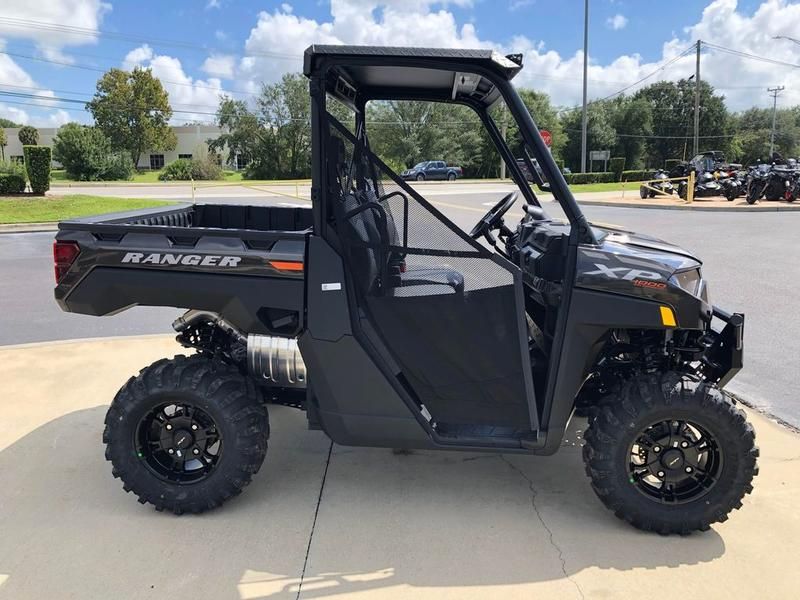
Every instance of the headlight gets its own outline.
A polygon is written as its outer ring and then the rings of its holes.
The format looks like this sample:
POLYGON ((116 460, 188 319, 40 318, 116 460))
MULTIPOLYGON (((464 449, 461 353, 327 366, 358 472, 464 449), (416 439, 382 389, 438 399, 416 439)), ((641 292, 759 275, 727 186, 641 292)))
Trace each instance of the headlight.
POLYGON ((677 272, 670 278, 670 282, 687 292, 695 296, 707 299, 702 296, 707 296, 707 287, 701 276, 700 268, 677 272))

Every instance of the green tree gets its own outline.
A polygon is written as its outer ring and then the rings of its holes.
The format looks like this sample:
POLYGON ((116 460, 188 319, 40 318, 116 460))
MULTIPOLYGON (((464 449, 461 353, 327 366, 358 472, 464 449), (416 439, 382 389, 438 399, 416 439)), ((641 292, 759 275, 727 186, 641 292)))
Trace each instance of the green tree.
MULTIPOLYGON (((751 164, 770 158, 770 138, 772 130, 772 109, 752 108, 732 116, 733 128, 736 133, 731 145, 731 154, 733 159, 746 164, 751 164)), ((775 140, 775 150, 786 157, 795 156, 798 152, 800 144, 800 124, 798 107, 786 109, 779 109, 776 114, 775 140)))
POLYGON ((128 152, 135 166, 145 150, 169 151, 175 148, 177 141, 174 133, 168 124, 172 114, 168 96, 159 79, 153 76, 151 70, 136 67, 130 72, 114 68, 109 70, 98 80, 94 97, 86 106, 93 116, 96 124, 109 139, 113 149, 128 152))
MULTIPOLYGON (((551 152, 557 160, 561 158, 562 152, 567 141, 567 137, 564 131, 556 109, 552 106, 550 98, 547 94, 528 89, 519 89, 519 94, 539 129, 550 131, 552 138, 551 152)), ((516 125, 512 129, 517 130, 516 125)))
MULTIPOLYGON (((599 150, 613 150, 617 140, 616 132, 611 120, 611 113, 607 102, 595 102, 588 105, 587 144, 588 151, 599 150)), ((579 170, 581 159, 581 138, 582 110, 574 109, 564 114, 561 119, 562 125, 568 136, 563 152, 563 157, 566 164, 575 171, 579 170)), ((587 155, 587 170, 590 168, 587 155)))
POLYGON ((227 149, 228 162, 233 164, 238 154, 246 163, 250 163, 256 155, 260 137, 262 132, 257 116, 250 111, 244 101, 238 100, 225 96, 221 99, 216 115, 216 122, 223 132, 215 139, 208 141, 209 151, 221 153, 227 149))
POLYGON ((69 178, 81 181, 88 181, 122 179, 129 179, 132 174, 133 166, 129 155, 125 152, 113 152, 110 141, 98 128, 82 125, 75 122, 66 124, 60 128, 53 141, 53 159, 60 163, 65 169, 69 178))
MULTIPOLYGON (((652 138, 648 139, 646 149, 648 164, 652 166, 662 166, 665 159, 691 159, 694 118, 695 82, 684 79, 677 82, 662 81, 643 88, 634 95, 634 99, 642 99, 649 103, 654 117, 652 138)), ((700 151, 713 150, 729 151, 732 136, 731 123, 723 96, 715 94, 714 88, 706 82, 701 82, 700 91, 700 151)))
POLYGON ((16 123, 15 122, 5 118, 0 117, 0 128, 16 128, 21 127, 21 125, 16 123))
POLYGON ((7 137, 4 129, 0 128, 0 160, 5 161, 5 156, 4 151, 7 144, 7 137))
POLYGON ((652 135, 653 129, 653 114, 651 106, 646 100, 620 96, 609 103, 611 114, 611 123, 617 134, 617 141, 612 151, 612 156, 625 157, 625 169, 641 169, 644 165, 644 160, 647 136, 652 135))
POLYGON ((264 84, 257 101, 261 123, 267 130, 275 133, 274 140, 271 135, 261 136, 262 145, 266 144, 269 151, 278 150, 279 170, 288 177, 295 178, 308 176, 310 172, 311 131, 310 122, 310 104, 307 79, 302 74, 285 74, 280 82, 270 85, 264 84))
POLYGON ((39 137, 39 133, 37 129, 31 126, 26 125, 21 128, 18 133, 18 138, 20 142, 23 146, 27 145, 31 145, 33 146, 38 145, 39 137))

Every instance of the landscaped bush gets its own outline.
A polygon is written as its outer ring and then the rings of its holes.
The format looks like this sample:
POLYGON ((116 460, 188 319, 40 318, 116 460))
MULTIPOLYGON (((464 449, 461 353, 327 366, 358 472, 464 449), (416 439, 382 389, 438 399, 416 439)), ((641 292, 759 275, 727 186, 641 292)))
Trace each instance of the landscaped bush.
POLYGON ((26 184, 25 167, 17 162, 7 161, 0 161, 0 194, 16 194, 24 192, 26 184))
POLYGON ((616 181, 620 181, 622 173, 624 170, 626 161, 625 157, 612 157, 609 161, 609 170, 614 173, 614 177, 616 181))
POLYGON ((0 195, 9 194, 19 194, 24 192, 26 183, 24 175, 8 173, 0 173, 0 195))
POLYGON ((222 168, 211 156, 200 159, 178 159, 167 165, 161 172, 158 177, 160 181, 195 180, 217 180, 223 178, 223 172, 222 168))
POLYGON ((653 170, 628 170, 622 172, 622 181, 631 182, 641 181, 645 181, 651 179, 653 174, 653 170))
POLYGON ((75 123, 68 123, 60 128, 53 142, 53 158, 64 166, 69 178, 81 181, 126 180, 131 178, 134 170, 132 160, 126 153, 112 152, 110 141, 99 129, 75 123))
POLYGON ((595 172, 593 173, 578 173, 566 174, 565 178, 569 185, 579 184, 610 183, 615 181, 614 173, 610 172, 595 172))
POLYGON ((51 161, 52 159, 51 149, 46 146, 26 146, 23 147, 25 167, 32 192, 38 195, 42 195, 49 189, 51 161))

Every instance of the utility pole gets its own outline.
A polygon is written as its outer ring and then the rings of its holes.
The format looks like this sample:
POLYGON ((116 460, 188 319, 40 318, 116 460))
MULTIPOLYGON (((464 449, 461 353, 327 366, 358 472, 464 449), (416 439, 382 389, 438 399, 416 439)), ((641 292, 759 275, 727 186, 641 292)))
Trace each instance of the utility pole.
POLYGON ((773 106, 772 125, 770 141, 770 160, 774 152, 774 140, 776 125, 776 120, 777 98, 780 93, 785 89, 785 86, 778 86, 774 88, 768 88, 768 92, 773 96, 773 106))
POLYGON ((694 129, 693 152, 693 156, 697 156, 699 153, 699 136, 700 114, 700 88, 701 80, 700 69, 701 49, 702 43, 699 39, 696 44, 696 61, 695 84, 695 96, 694 119, 694 129))
POLYGON ((588 69, 588 39, 589 17, 589 0, 585 0, 584 40, 583 89, 582 123, 581 136, 581 172, 586 173, 587 147, 587 132, 588 124, 587 101, 588 69))

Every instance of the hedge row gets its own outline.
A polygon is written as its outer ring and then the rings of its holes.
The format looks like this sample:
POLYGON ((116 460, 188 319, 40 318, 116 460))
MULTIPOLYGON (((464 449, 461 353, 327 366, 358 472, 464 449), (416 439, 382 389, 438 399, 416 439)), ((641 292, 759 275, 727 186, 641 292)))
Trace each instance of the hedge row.
POLYGON ((631 182, 639 181, 643 181, 651 179, 654 171, 653 169, 646 169, 644 170, 631 170, 623 171, 621 175, 621 180, 631 182))
POLYGON ((568 184, 572 185, 575 184, 611 183, 616 180, 613 172, 595 172, 591 173, 577 173, 565 174, 565 178, 568 184))
POLYGON ((25 145, 23 148, 25 167, 28 175, 32 192, 38 195, 42 195, 49 189, 50 179, 51 157, 51 151, 50 147, 44 146, 35 146, 25 145))
POLYGON ((0 194, 19 194, 25 192, 26 181, 24 176, 13 173, 0 173, 0 194))

